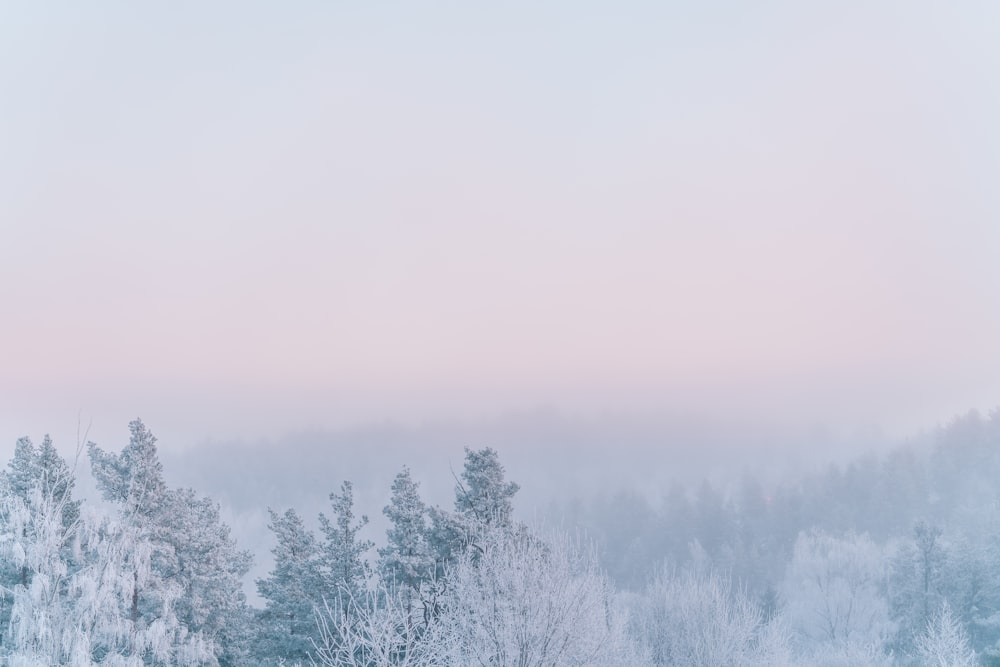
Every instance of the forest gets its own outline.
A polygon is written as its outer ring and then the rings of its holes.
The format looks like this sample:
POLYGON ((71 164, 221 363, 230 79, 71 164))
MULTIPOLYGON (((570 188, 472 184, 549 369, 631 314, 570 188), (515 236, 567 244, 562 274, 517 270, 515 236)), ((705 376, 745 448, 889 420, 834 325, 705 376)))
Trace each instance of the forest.
POLYGON ((465 449, 462 469, 441 476, 455 486, 453 507, 429 506, 409 468, 401 467, 385 497, 386 532, 376 537, 356 501, 350 480, 331 490, 328 510, 313 518, 290 508, 269 508, 273 563, 255 583, 261 604, 249 602, 243 587, 254 557, 236 543, 216 501, 192 489, 168 486, 154 434, 139 419, 129 424, 129 440, 119 452, 82 442, 73 461, 65 458, 47 436, 38 444, 22 437, 0 478, 0 659, 11 667, 156 665, 499 666, 938 665, 1000 665, 1000 410, 985 416, 972 412, 938 428, 931 436, 779 483, 764 483, 749 475, 731 489, 704 482, 676 483, 655 500, 624 491, 600 498, 567 498, 559 516, 523 521, 516 508, 519 485, 509 479, 496 449, 465 449), (78 499, 77 464, 87 464, 102 499, 78 499))

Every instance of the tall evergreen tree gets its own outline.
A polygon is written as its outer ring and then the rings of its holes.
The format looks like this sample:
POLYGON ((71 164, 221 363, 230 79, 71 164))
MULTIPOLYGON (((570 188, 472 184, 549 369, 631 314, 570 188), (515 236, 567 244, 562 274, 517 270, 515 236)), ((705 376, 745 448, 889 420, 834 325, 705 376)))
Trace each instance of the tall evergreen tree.
POLYGON ((252 554, 238 548, 229 528, 221 519, 218 505, 211 498, 199 497, 191 488, 171 491, 170 511, 163 519, 164 534, 171 547, 170 558, 162 561, 160 573, 164 578, 177 580, 183 594, 174 606, 179 619, 190 628, 213 640, 218 647, 220 664, 224 667, 239 664, 246 649, 249 615, 241 581, 252 565, 252 554))
POLYGON ((106 452, 92 443, 88 444, 94 476, 105 499, 118 504, 121 522, 135 534, 135 539, 148 541, 151 547, 150 565, 152 576, 146 577, 137 568, 134 572, 129 617, 134 624, 148 624, 161 616, 172 602, 169 592, 176 585, 184 597, 175 604, 179 620, 191 633, 199 633, 214 645, 222 664, 234 664, 241 651, 239 637, 245 636, 238 625, 246 619, 246 603, 239 580, 250 569, 250 553, 238 550, 214 503, 206 498, 199 498, 190 489, 172 490, 167 487, 156 447, 156 438, 139 419, 130 423, 130 440, 120 453, 106 452))
POLYGON ((513 509, 512 499, 519 489, 519 485, 513 482, 506 482, 504 469, 495 450, 489 447, 476 451, 465 447, 465 461, 464 468, 455 490, 456 496, 455 509, 459 514, 484 526, 506 526, 510 524, 513 509))
POLYGON ((415 601, 419 596, 421 584, 429 579, 433 571, 434 559, 427 538, 427 509, 419 494, 419 485, 413 481, 409 469, 404 467, 393 482, 390 504, 382 510, 391 522, 386 534, 386 547, 379 549, 379 571, 385 586, 397 589, 408 617, 412 616, 415 601))
POLYGON ((478 535, 491 528, 506 528, 512 525, 512 499, 519 489, 517 483, 505 481, 505 471, 495 450, 488 448, 476 451, 466 447, 464 467, 455 487, 455 513, 436 507, 429 509, 429 544, 436 561, 436 576, 442 575, 446 565, 471 544, 475 544, 478 535))
POLYGON ((66 584, 66 577, 81 566, 79 559, 75 558, 71 548, 80 512, 80 501, 72 499, 75 477, 65 461, 55 448, 50 437, 46 434, 40 447, 35 447, 30 438, 24 437, 16 442, 14 455, 0 476, 0 493, 3 497, 8 530, 13 557, 0 558, 0 586, 3 590, 0 606, 0 628, 8 629, 17 592, 27 592, 39 570, 57 569, 62 575, 58 575, 54 583, 60 587, 66 584))
POLYGON ((275 565, 268 577, 257 581, 258 592, 265 601, 265 610, 260 614, 261 632, 257 653, 259 657, 288 660, 292 663, 308 661, 314 642, 319 640, 314 610, 322 606, 322 584, 319 571, 320 557, 319 546, 315 537, 295 511, 289 508, 282 516, 269 508, 270 522, 268 527, 277 537, 277 544, 272 550, 275 565))
POLYGON ((360 598, 370 574, 365 554, 374 547, 374 543, 368 540, 359 539, 358 534, 368 523, 368 516, 362 515, 355 523, 353 492, 353 487, 350 481, 344 481, 340 493, 330 493, 333 512, 333 521, 321 512, 319 517, 321 529, 325 539, 321 546, 322 562, 322 571, 325 582, 324 590, 327 596, 331 600, 345 593, 353 597, 360 598))
MULTIPOLYGON (((105 499, 118 505, 121 522, 135 533, 135 539, 149 540, 153 552, 151 558, 154 569, 163 569, 173 556, 171 546, 166 539, 164 522, 170 507, 167 488, 158 456, 155 437, 139 419, 129 423, 130 439, 120 454, 105 451, 93 443, 88 443, 92 472, 105 499)), ((169 598, 165 593, 165 582, 159 577, 149 577, 145 586, 141 585, 142 573, 137 570, 133 572, 133 589, 130 596, 130 618, 133 624, 146 623, 162 614, 169 598)))
MULTIPOLYGON (((61 529, 54 535, 59 551, 68 551, 80 510, 80 501, 71 498, 76 479, 73 472, 55 448, 50 437, 46 434, 40 447, 35 447, 30 438, 24 437, 17 441, 13 458, 9 461, 7 469, 0 473, 0 484, 3 488, 3 493, 19 501, 26 507, 38 507, 41 502, 48 508, 58 512, 61 529)), ((27 562, 18 562, 14 559, 0 559, 0 586, 9 593, 17 584, 26 587, 30 585, 33 571, 27 562)), ((0 628, 6 628, 10 620, 11 602, 10 594, 0 598, 0 628)), ((22 539, 36 538, 39 536, 27 534, 39 524, 29 521, 22 524, 22 539)))
POLYGON ((69 492, 73 485, 72 473, 47 439, 37 452, 23 440, 8 472, 0 482, 0 550, 22 573, 17 583, 7 591, 11 601, 4 645, 0 650, 3 664, 26 665, 217 665, 212 645, 188 628, 173 611, 181 589, 175 584, 161 581, 155 588, 162 603, 157 616, 136 621, 129 607, 135 591, 153 589, 152 547, 148 535, 137 530, 135 524, 101 517, 83 517, 69 492))
POLYGON ((155 519, 166 511, 168 505, 167 488, 156 446, 157 439, 145 426, 141 420, 134 420, 129 424, 130 440, 120 454, 105 451, 93 443, 88 443, 92 472, 105 499, 120 505, 123 513, 135 517, 139 523, 149 526, 155 523, 155 519))
POLYGON ((30 489, 37 488, 49 495, 60 506, 64 525, 69 525, 78 517, 81 501, 72 499, 76 478, 70 467, 54 446, 50 437, 45 435, 41 445, 36 448, 28 437, 19 439, 15 447, 15 454, 2 474, 6 480, 9 490, 26 500, 30 489))

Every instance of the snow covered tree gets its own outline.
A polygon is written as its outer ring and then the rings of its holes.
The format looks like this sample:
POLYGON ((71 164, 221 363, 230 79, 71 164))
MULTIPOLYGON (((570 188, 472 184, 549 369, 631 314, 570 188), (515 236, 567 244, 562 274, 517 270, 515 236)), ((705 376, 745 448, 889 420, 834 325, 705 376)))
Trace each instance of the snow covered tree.
POLYGON ((892 562, 889 592, 890 606, 894 620, 899 623, 898 648, 905 652, 911 647, 913 639, 931 622, 936 611, 944 600, 943 579, 946 562, 946 552, 941 539, 942 530, 921 520, 914 527, 912 540, 901 544, 892 562))
POLYGON ((22 438, 17 443, 14 456, 0 479, 0 561, 2 565, 3 629, 7 635, 4 645, 11 653, 11 660, 33 654, 50 657, 56 650, 53 645, 63 639, 65 619, 64 607, 70 578, 81 566, 73 548, 79 526, 79 503, 71 499, 75 478, 46 435, 41 448, 35 448, 29 438, 22 438), (48 629, 38 626, 47 623, 48 629))
POLYGON ((512 525, 512 499, 519 489, 517 483, 505 481, 505 472, 496 451, 491 448, 476 451, 465 447, 465 459, 463 471, 455 486, 455 513, 435 507, 429 510, 430 529, 429 542, 436 561, 436 574, 441 575, 445 566, 477 540, 477 535, 493 527, 508 527, 512 525))
POLYGON ((565 536, 555 536, 546 543, 523 530, 495 527, 482 534, 477 549, 464 552, 449 569, 444 609, 432 634, 446 655, 444 664, 457 666, 474 665, 494 667, 581 667, 589 665, 633 667, 646 664, 628 637, 626 616, 616 605, 609 582, 598 572, 593 551, 580 548, 565 536))
POLYGON ((105 498, 118 505, 120 523, 135 533, 135 539, 148 542, 151 548, 149 576, 143 577, 137 569, 133 574, 134 584, 131 599, 129 617, 134 624, 148 624, 163 616, 168 605, 177 605, 172 611, 191 633, 196 633, 214 646, 218 657, 224 665, 235 663, 242 648, 238 639, 246 636, 239 626, 247 617, 240 579, 249 569, 251 558, 248 552, 238 550, 214 502, 206 498, 199 499, 192 490, 171 490, 166 485, 156 446, 156 438, 139 419, 130 423, 130 440, 120 453, 106 452, 92 443, 88 445, 93 474, 105 498), (178 599, 171 593, 176 586, 182 597, 178 599))
MULTIPOLYGON (((363 516, 355 522, 352 484, 344 481, 340 493, 330 493, 334 515, 332 520, 322 513, 319 518, 324 540, 320 543, 293 509, 281 516, 270 510, 270 527, 279 542, 273 550, 275 565, 268 578, 257 581, 258 590, 266 602, 266 608, 259 618, 261 626, 258 653, 266 657, 304 663, 314 657, 314 647, 328 645, 317 625, 317 612, 327 608, 347 612, 354 608, 345 601, 362 599, 370 573, 364 554, 374 546, 371 542, 359 539, 358 533, 369 521, 363 516)), ((326 632, 339 625, 326 626, 326 632)))
POLYGON ((182 594, 175 606, 178 617, 186 626, 212 640, 218 646, 220 663, 225 667, 240 662, 246 645, 249 614, 241 581, 251 567, 252 557, 248 551, 240 550, 231 536, 229 527, 221 520, 218 504, 206 497, 198 497, 192 489, 179 489, 170 492, 170 511, 163 519, 164 534, 172 548, 160 563, 159 576, 176 581, 181 588, 182 594))
POLYGON ((949 544, 942 583, 942 588, 952 613, 968 632, 973 650, 981 651, 995 663, 1000 664, 1000 591, 1000 538, 994 530, 980 530, 980 523, 971 527, 963 537, 949 544))
POLYGON ((377 588, 367 592, 359 599, 346 595, 316 611, 320 637, 314 647, 315 661, 326 667, 432 667, 441 665, 440 644, 435 635, 436 625, 425 626, 412 624, 408 599, 400 594, 400 589, 383 584, 377 588))
POLYGON ((712 667, 723 665, 745 667, 773 667, 792 664, 789 638, 780 617, 767 618, 761 606, 728 578, 710 570, 703 572, 675 572, 665 569, 651 584, 635 604, 632 625, 643 646, 649 651, 656 666, 712 667))
POLYGON ((458 513, 484 526, 506 526, 510 524, 513 509, 511 500, 519 489, 519 485, 513 482, 506 482, 504 478, 505 472, 496 451, 489 447, 476 451, 465 447, 465 461, 464 468, 455 490, 456 496, 455 508, 458 513))
MULTIPOLYGON (((98 517, 85 524, 79 548, 88 555, 88 564, 72 580, 72 618, 79 619, 74 637, 86 643, 95 664, 118 667, 146 665, 218 667, 217 645, 187 624, 175 612, 183 591, 178 582, 162 580, 155 570, 153 559, 156 547, 145 531, 120 519, 98 517), (135 616, 135 591, 155 591, 156 615, 135 616)), ((142 608, 153 609, 148 598, 142 608)), ((72 665, 92 663, 69 661, 72 665)))
MULTIPOLYGON (((181 623, 172 609, 181 589, 169 583, 158 587, 162 604, 156 618, 138 621, 130 614, 135 590, 146 589, 152 577, 151 544, 135 526, 92 514, 82 515, 67 491, 74 485, 68 468, 54 449, 40 449, 41 471, 59 471, 54 477, 44 473, 34 479, 21 475, 6 476, 0 483, 0 552, 26 575, 8 592, 12 601, 4 646, 4 664, 19 666, 66 665, 74 666, 217 665, 211 646, 181 623)), ((11 470, 26 470, 28 446, 22 446, 11 470)))
POLYGON ((134 516, 142 523, 148 526, 155 525, 155 520, 165 512, 169 504, 167 489, 156 446, 157 439, 139 419, 129 423, 130 439, 120 454, 105 451, 93 443, 88 443, 92 473, 106 500, 120 504, 123 515, 134 516))
POLYGON ((924 630, 915 640, 915 652, 920 664, 924 667, 973 667, 978 664, 975 652, 971 649, 968 634, 952 613, 947 602, 943 602, 937 613, 931 619, 924 630))
POLYGON ((20 438, 16 444, 14 457, 8 464, 8 469, 2 473, 8 485, 9 490, 23 499, 27 499, 30 490, 40 488, 56 502, 61 508, 63 524, 68 526, 78 517, 81 501, 71 498, 76 482, 75 475, 65 460, 56 450, 50 437, 45 435, 42 444, 36 449, 29 438, 20 438))
POLYGON ((891 652, 887 653, 882 647, 872 644, 849 643, 843 644, 824 643, 806 647, 803 653, 798 655, 796 664, 812 667, 893 667, 899 664, 891 652))
POLYGON ((785 606, 785 615, 800 644, 811 649, 818 649, 824 645, 873 647, 876 652, 881 651, 894 634, 895 628, 889 617, 888 603, 883 593, 887 577, 884 551, 866 535, 847 534, 843 537, 836 537, 815 530, 800 535, 795 545, 792 560, 787 569, 781 593, 785 606))
POLYGON ((386 546, 379 550, 378 568, 384 585, 395 588, 404 601, 408 619, 412 618, 416 602, 419 598, 421 584, 429 580, 434 571, 434 558, 427 540, 427 509, 419 495, 419 485, 412 480, 409 469, 404 467, 393 482, 390 504, 382 510, 391 522, 386 534, 386 546))
MULTIPOLYGON (((72 493, 75 483, 75 476, 66 462, 54 447, 51 439, 46 434, 40 447, 36 448, 28 437, 17 440, 14 456, 0 475, 0 484, 4 493, 20 500, 27 508, 43 499, 48 509, 57 508, 62 529, 61 536, 57 540, 58 548, 64 551, 68 548, 80 510, 80 501, 72 499, 72 493)), ((2 559, 0 563, 0 587, 9 592, 18 584, 25 587, 29 586, 32 570, 25 561, 17 565, 16 559, 2 559)), ((10 594, 0 598, 0 628, 6 628, 10 619, 10 594)), ((32 530, 32 524, 24 524, 22 529, 26 531, 32 530)), ((36 537, 25 534, 20 538, 36 537)))
POLYGON ((375 546, 373 542, 359 539, 358 534, 368 523, 368 517, 364 515, 355 523, 353 492, 353 485, 348 481, 344 481, 340 493, 330 493, 334 517, 332 521, 322 512, 319 517, 321 529, 325 538, 320 548, 321 554, 321 569, 324 579, 324 593, 328 600, 340 597, 345 591, 355 598, 360 597, 370 576, 370 570, 364 555, 375 546))
POLYGON ((278 540, 273 550, 274 568, 267 578, 257 580, 258 593, 265 599, 266 607, 260 616, 261 638, 257 650, 258 656, 306 662, 315 642, 321 640, 315 621, 315 610, 322 607, 322 585, 319 572, 319 547, 315 537, 306 527, 297 513, 289 508, 282 516, 269 509, 270 519, 269 527, 278 540))

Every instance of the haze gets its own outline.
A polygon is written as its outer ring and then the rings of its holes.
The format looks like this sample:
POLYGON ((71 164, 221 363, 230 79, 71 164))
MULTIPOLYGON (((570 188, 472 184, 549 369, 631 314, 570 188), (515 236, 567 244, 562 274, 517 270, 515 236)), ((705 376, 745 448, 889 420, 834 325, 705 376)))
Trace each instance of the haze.
POLYGON ((476 420, 541 406, 573 415, 693 413, 907 431, 973 407, 989 409, 1000 397, 1000 262, 1000 133, 998 7, 992 3, 872 2, 658 3, 171 3, 160 7, 111 1, 98 7, 73 3, 21 3, 0 8, 0 368, 0 441, 47 431, 71 440, 79 417, 95 420, 94 439, 117 442, 128 419, 141 414, 166 443, 189 444, 204 438, 257 438, 303 428, 332 429, 375 421, 476 420))

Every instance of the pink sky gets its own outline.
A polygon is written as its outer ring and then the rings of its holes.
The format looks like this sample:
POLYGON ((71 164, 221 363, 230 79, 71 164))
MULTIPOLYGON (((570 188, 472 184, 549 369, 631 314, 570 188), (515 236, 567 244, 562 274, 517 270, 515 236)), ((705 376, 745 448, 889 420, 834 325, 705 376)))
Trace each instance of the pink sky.
POLYGON ((68 431, 81 413, 112 434, 136 413, 185 438, 263 434, 307 426, 332 427, 375 419, 461 418, 545 405, 572 411, 687 409, 892 425, 930 425, 956 411, 1000 405, 1000 133, 998 10, 991 3, 908 3, 905 13, 877 3, 767 3, 752 10, 739 3, 697 3, 698 10, 629 3, 513 3, 500 8, 337 8, 320 4, 178 6, 167 12, 122 3, 104 8, 7 8, 0 27, 0 310, 0 439, 43 430, 68 431))

